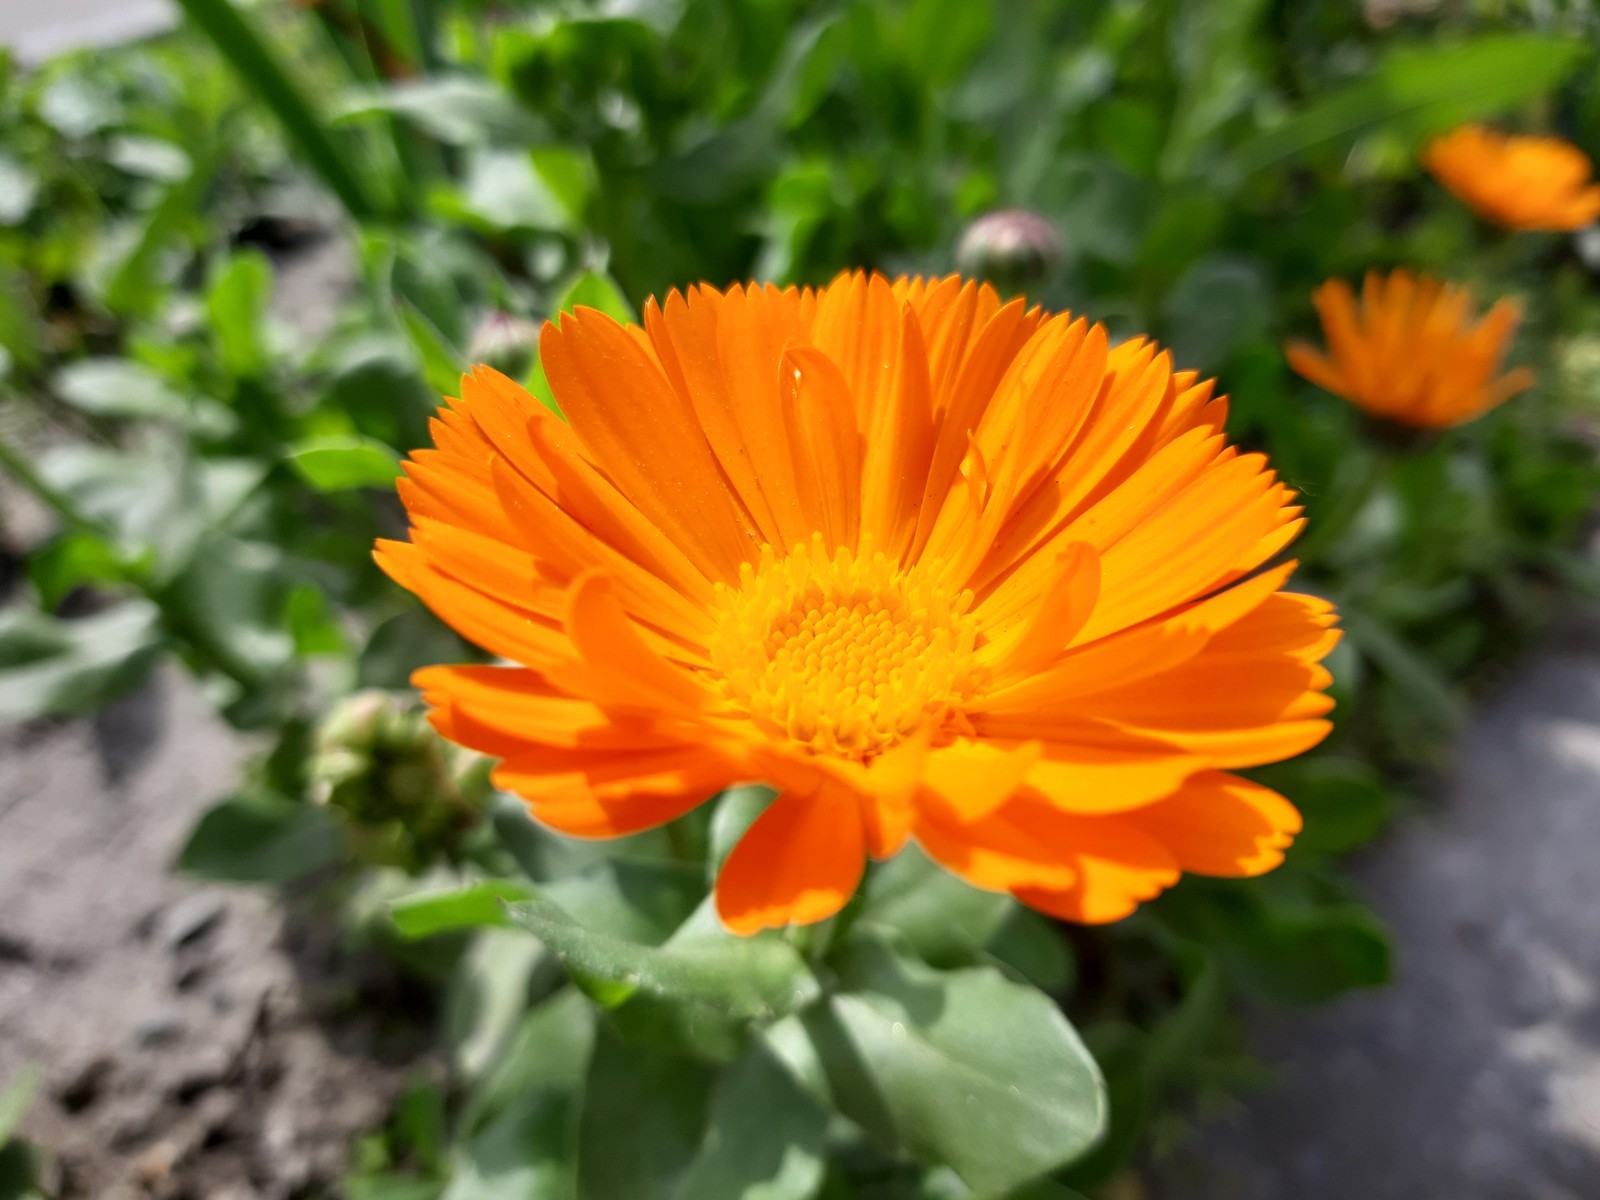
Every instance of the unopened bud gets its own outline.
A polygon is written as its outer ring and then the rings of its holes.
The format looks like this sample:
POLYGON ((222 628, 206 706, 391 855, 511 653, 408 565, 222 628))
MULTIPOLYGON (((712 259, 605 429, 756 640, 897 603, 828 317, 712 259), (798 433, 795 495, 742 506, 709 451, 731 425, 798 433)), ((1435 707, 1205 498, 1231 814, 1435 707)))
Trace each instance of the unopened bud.
POLYGON ((490 790, 478 756, 448 744, 433 730, 414 697, 381 691, 364 691, 346 698, 331 711, 317 731, 314 751, 308 765, 313 800, 342 811, 361 854, 372 861, 419 871, 440 856, 453 854, 462 834, 477 822, 490 790))
POLYGON ((519 375, 530 363, 538 340, 539 328, 532 321, 499 310, 488 314, 471 333, 467 350, 469 361, 485 363, 508 374, 519 375))
POLYGON ((1064 256, 1064 245, 1053 224, 1036 213, 1015 209, 990 212, 974 221, 963 234, 956 252, 957 265, 962 274, 988 280, 1003 292, 1012 293, 1035 287, 1048 279, 1059 266, 1064 256))
POLYGON ((1363 0, 1363 15, 1368 25, 1375 30, 1389 29, 1405 16, 1428 14, 1441 7, 1441 0, 1363 0))

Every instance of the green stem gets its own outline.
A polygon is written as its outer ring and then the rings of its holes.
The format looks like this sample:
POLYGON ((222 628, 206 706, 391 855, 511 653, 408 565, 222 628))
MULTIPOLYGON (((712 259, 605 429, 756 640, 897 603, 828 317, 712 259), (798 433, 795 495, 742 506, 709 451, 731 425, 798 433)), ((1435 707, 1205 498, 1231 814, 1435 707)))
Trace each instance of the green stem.
POLYGON ((24 455, 0 435, 0 465, 8 471, 33 495, 71 526, 95 533, 104 533, 102 526, 81 513, 69 498, 57 490, 42 477, 24 455))
POLYGON ((204 33, 261 100, 272 110, 292 142, 355 219, 368 220, 381 215, 355 170, 349 164, 348 155, 315 112, 273 52, 229 0, 177 0, 189 19, 204 33))

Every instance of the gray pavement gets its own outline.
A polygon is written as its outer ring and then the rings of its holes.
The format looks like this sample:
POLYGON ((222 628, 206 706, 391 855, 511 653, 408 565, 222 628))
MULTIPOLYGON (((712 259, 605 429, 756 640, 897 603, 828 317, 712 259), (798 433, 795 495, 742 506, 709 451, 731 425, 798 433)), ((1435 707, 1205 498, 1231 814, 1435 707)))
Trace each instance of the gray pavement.
POLYGON ((0 0, 0 45, 9 48, 24 65, 36 64, 51 56, 78 47, 107 45, 142 37, 165 29, 177 23, 177 10, 171 0, 0 0))
POLYGON ((1161 1170, 1160 1200, 1597 1200, 1600 1196, 1600 626, 1600 619, 1568 633, 1485 705, 1462 740, 1454 778, 1423 814, 1407 820, 1354 864, 1361 888, 1392 925, 1398 954, 1395 985, 1315 1011, 1259 1014, 1252 1026, 1252 1045, 1277 1074, 1275 1084, 1244 1100, 1237 1113, 1200 1125, 1186 1150, 1161 1170))

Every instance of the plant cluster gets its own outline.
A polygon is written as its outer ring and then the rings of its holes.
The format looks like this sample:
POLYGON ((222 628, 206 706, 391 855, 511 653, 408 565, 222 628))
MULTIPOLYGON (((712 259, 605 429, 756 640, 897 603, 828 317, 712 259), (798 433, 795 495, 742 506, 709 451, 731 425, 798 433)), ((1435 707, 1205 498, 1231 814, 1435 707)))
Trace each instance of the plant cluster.
MULTIPOLYGON (((1571 229, 1587 213, 1581 193, 1517 222, 1499 198, 1470 194, 1471 163, 1432 140, 1479 120, 1548 133, 1600 150, 1595 14, 1584 4, 1352 5, 1332 0, 1032 0, 492 2, 488 0, 319 0, 289 8, 181 0, 188 24, 172 36, 0 75, 0 550, 0 721, 89 713, 176 660, 265 752, 193 832, 180 865, 203 876, 307 888, 445 994, 447 1078, 423 1080, 354 1156, 351 1200, 614 1200, 1050 1199, 1099 1194, 1180 1132, 1179 1110, 1251 1079, 1231 1014, 1241 996, 1307 1004, 1388 977, 1383 927, 1342 881, 1337 858, 1371 838, 1445 749, 1471 695, 1572 596, 1600 586, 1580 546, 1600 482, 1592 429, 1600 365, 1599 249, 1588 232, 1508 232, 1498 224, 1571 229), (1336 604, 1347 636, 1331 655, 1334 733, 1313 753, 1248 774, 1294 801, 1306 824, 1282 868, 1258 880, 1188 879, 1120 924, 1067 926, 943 873, 913 849, 871 868, 859 894, 831 922, 736 939, 716 919, 711 880, 773 793, 740 786, 665 826, 607 843, 553 835, 489 782, 489 764, 437 738, 408 686, 415 668, 487 659, 384 577, 370 549, 407 528, 394 488, 402 454, 430 442, 430 417, 474 362, 489 362, 553 407, 536 323, 583 306, 626 322, 669 288, 753 278, 821 285, 845 267, 937 275, 962 267, 1129 337, 1148 334, 1231 397, 1229 436, 1266 456, 1306 509, 1294 586, 1336 604), (1365 385, 1395 328, 1369 300, 1366 352, 1284 350, 1354 300, 1335 283, 1395 268, 1448 281, 1428 302, 1522 314, 1490 325, 1469 371, 1449 337, 1429 352, 1458 396, 1444 418, 1406 422, 1406 405, 1365 385), (332 248, 353 268, 354 287, 324 321, 282 294, 297 257, 332 248)), ((1559 162, 1538 160, 1528 178, 1566 179, 1559 162)), ((0 1165, 33 1160, 12 1142, 0 1165)))

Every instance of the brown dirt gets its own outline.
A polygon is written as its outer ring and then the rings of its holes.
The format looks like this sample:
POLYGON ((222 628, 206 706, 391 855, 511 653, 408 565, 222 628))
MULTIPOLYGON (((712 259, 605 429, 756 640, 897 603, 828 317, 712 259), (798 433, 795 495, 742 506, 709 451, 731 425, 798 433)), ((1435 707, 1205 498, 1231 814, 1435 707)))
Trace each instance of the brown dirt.
POLYGON ((395 1011, 406 1006, 376 965, 337 943, 333 922, 278 905, 266 891, 198 885, 173 876, 171 865, 197 815, 228 788, 247 747, 217 723, 203 697, 185 680, 162 674, 146 690, 91 720, 0 730, 0 1087, 29 1063, 44 1071, 44 1085, 21 1131, 54 1154, 62 1198, 236 1200, 323 1196, 336 1191, 353 1137, 381 1122, 420 1048, 419 1026, 395 1011))

